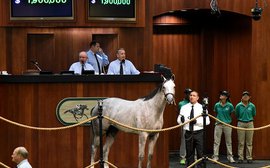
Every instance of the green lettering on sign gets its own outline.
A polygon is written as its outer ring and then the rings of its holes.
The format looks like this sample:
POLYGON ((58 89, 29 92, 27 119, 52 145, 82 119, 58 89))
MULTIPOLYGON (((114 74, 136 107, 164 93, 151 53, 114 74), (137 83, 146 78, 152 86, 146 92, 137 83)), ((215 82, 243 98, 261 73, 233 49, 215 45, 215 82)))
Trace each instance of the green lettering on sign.
POLYGON ((28 4, 66 4, 67 2, 67 0, 28 0, 28 4))
POLYGON ((101 0, 101 4, 106 5, 130 5, 130 0, 101 0))

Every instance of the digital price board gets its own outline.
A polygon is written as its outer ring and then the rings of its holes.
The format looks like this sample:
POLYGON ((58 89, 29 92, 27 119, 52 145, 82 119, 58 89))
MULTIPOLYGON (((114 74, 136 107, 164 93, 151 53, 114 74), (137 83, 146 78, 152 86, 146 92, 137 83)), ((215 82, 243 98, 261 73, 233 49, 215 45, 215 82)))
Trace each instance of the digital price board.
POLYGON ((74 4, 73 0, 11 0, 10 3, 10 20, 73 20, 74 18, 74 4))
POLYGON ((136 21, 136 0, 88 0, 88 19, 91 20, 108 20, 115 21, 113 20, 122 21, 136 21))

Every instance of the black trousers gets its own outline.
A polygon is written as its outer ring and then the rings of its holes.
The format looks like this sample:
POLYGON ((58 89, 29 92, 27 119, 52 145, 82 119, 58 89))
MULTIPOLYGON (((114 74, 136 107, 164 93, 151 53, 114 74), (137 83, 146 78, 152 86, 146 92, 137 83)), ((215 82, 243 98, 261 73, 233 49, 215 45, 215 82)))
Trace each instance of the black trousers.
MULTIPOLYGON (((203 157, 203 130, 199 130, 197 131, 186 131, 185 135, 186 149, 186 156, 187 166, 191 165, 195 160, 194 157, 195 153, 195 149, 197 153, 197 159, 199 159, 203 157)), ((202 162, 198 164, 197 163, 197 168, 201 168, 203 167, 202 162)))

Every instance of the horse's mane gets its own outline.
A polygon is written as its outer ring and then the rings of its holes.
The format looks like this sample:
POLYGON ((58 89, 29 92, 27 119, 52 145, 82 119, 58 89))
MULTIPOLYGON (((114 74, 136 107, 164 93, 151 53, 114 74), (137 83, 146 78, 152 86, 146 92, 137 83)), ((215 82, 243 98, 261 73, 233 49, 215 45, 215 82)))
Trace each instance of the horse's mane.
POLYGON ((143 97, 140 99, 143 99, 143 101, 146 101, 152 98, 161 90, 162 86, 162 84, 158 84, 160 85, 150 93, 150 94, 143 97))

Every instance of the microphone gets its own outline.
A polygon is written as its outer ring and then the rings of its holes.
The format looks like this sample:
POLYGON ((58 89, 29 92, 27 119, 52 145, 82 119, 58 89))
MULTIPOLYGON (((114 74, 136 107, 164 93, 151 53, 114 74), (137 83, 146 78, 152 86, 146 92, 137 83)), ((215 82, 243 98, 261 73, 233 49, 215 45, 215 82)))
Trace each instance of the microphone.
POLYGON ((34 66, 40 71, 42 71, 40 67, 38 66, 38 62, 33 60, 29 61, 32 63, 33 63, 34 66))

